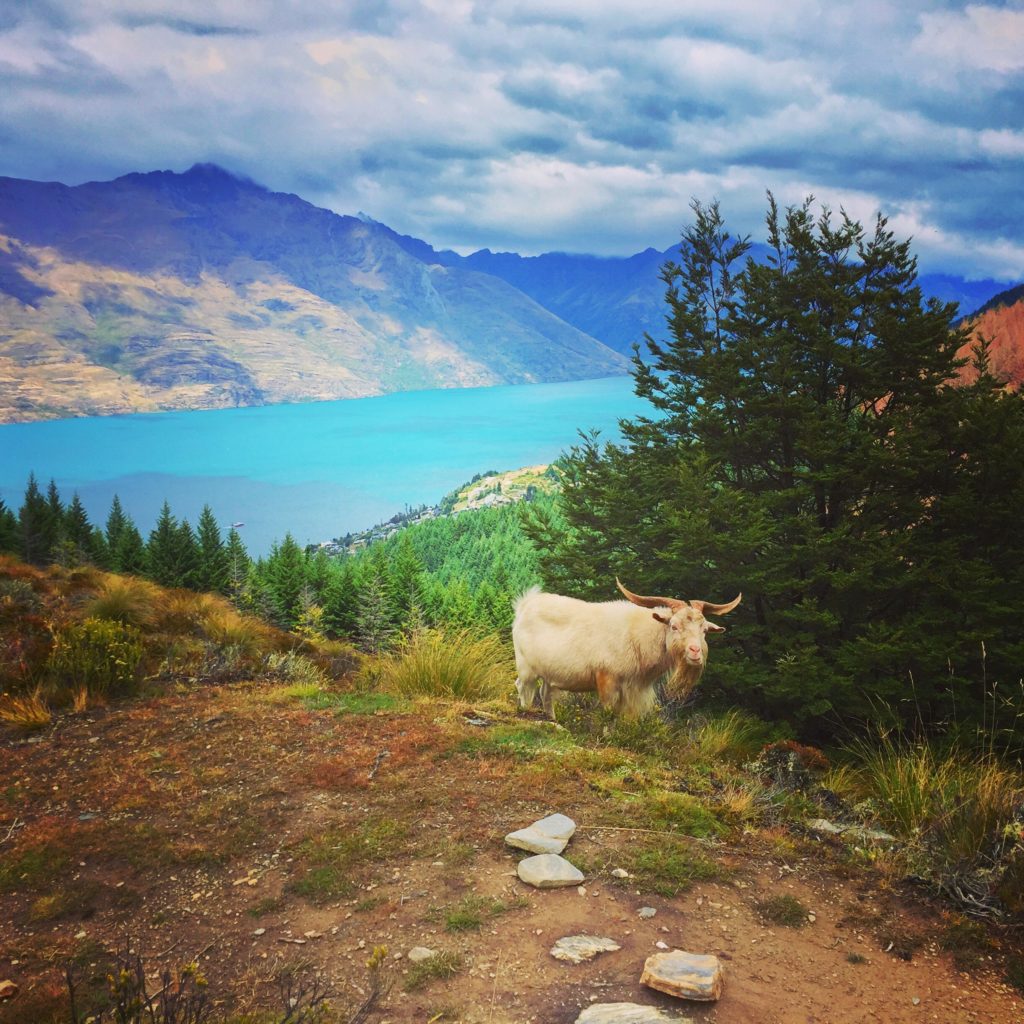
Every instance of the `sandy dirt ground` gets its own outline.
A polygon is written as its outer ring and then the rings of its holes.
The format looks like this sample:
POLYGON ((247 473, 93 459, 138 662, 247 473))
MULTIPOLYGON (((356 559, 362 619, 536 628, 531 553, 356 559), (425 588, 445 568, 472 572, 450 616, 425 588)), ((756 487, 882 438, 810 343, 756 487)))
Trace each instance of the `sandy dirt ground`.
POLYGON ((475 752, 464 743, 481 730, 456 720, 434 721, 429 714, 343 715, 266 702, 255 687, 236 686, 195 690, 62 718, 37 741, 0 735, 0 867, 9 883, 0 894, 0 977, 18 985, 17 996, 0 1003, 0 1024, 31 1024, 61 1017, 61 964, 77 954, 83 977, 103 970, 102 951, 129 939, 152 975, 198 956, 219 1012, 237 1014, 275 1008, 282 965, 318 971, 330 986, 339 1020, 346 1020, 369 994, 368 958, 376 946, 388 947, 379 976, 385 988, 364 1019, 395 1024, 570 1024, 588 1003, 630 1001, 671 1009, 695 1021, 739 1024, 1024 1022, 1024 998, 1003 981, 997 958, 962 973, 938 941, 946 910, 921 896, 882 886, 874 873, 852 870, 827 843, 801 838, 783 844, 756 832, 698 845, 719 867, 718 877, 666 898, 609 873, 638 837, 627 819, 610 825, 607 810, 577 772, 561 776, 526 760, 475 752), (601 865, 580 888, 540 891, 520 883, 504 834, 556 810, 572 817, 580 826, 564 855, 601 865), (659 945, 720 956, 726 969, 724 994, 716 1004, 685 1003, 639 985, 644 961, 659 945), (558 937, 581 933, 606 936, 622 946, 580 966, 554 960, 549 950, 558 937), (413 988, 408 952, 416 945, 459 955, 462 964, 454 975, 413 988), (316 891, 316 867, 354 836, 365 836, 365 857, 348 849, 343 892, 316 891), (758 915, 759 898, 791 894, 814 916, 798 928, 769 924, 758 915), (480 928, 452 932, 444 921, 448 908, 486 906, 480 928), (644 905, 658 912, 646 921, 636 913, 644 905))

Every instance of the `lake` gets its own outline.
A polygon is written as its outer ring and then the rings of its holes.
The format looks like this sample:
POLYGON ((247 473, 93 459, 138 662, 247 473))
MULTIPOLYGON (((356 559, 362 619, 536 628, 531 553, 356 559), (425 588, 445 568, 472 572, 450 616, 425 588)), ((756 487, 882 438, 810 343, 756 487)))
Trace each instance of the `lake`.
POLYGON ((631 376, 567 383, 408 392, 373 398, 247 408, 72 419, 0 426, 0 497, 17 512, 29 473, 34 471, 44 489, 52 476, 66 501, 77 490, 94 524, 103 525, 115 492, 146 537, 166 497, 176 515, 195 522, 204 503, 209 503, 225 530, 233 521, 246 523, 239 531, 251 553, 262 554, 288 530, 302 543, 322 541, 373 525, 407 506, 436 503, 443 495, 486 469, 504 470, 550 461, 578 440, 578 430, 599 429, 604 439, 618 439, 618 420, 653 411, 648 403, 634 396, 631 376))

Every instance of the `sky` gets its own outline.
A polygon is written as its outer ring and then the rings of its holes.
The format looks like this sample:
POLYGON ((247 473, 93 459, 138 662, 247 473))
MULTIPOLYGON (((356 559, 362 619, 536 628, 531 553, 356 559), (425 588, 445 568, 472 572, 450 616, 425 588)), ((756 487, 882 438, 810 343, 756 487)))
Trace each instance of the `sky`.
POLYGON ((1024 3, 873 2, 813 0, 65 0, 0 0, 0 174, 75 184, 141 170, 179 170, 206 161, 344 214, 361 212, 441 248, 626 254, 675 244, 690 218, 689 201, 718 199, 732 231, 762 239, 767 190, 785 205, 809 196, 869 223, 880 210, 901 237, 911 236, 923 270, 1017 282, 1024 271, 1024 3))

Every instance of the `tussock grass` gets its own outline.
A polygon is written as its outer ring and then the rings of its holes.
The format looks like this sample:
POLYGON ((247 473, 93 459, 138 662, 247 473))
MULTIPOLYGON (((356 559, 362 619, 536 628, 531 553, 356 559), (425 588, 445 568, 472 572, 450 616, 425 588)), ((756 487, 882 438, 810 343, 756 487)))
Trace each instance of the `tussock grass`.
POLYGON ((306 688, 309 693, 300 693, 296 690, 296 696, 308 696, 316 690, 324 690, 329 682, 320 667, 307 657, 294 651, 288 651, 283 653, 273 653, 267 656, 266 663, 267 673, 273 677, 285 680, 292 684, 292 688, 306 688))
POLYGON ((765 740, 765 724, 744 712, 735 709, 713 717, 703 717, 692 722, 688 731, 685 752, 689 759, 695 761, 711 761, 726 760, 741 762, 754 755, 765 740))
POLYGON ((395 654, 381 659, 376 668, 378 686, 382 691, 407 698, 426 697, 475 701, 496 698, 508 692, 515 675, 510 652, 506 644, 495 634, 481 634, 469 629, 457 630, 429 629, 417 633, 395 654))
POLYGON ((270 644, 270 631, 266 626, 252 618, 243 616, 228 606, 214 606, 207 609, 200 622, 203 632, 210 641, 223 647, 230 648, 247 658, 254 658, 270 644))
POLYGON ((407 992, 415 991, 438 979, 448 979, 454 976, 462 969, 463 959, 458 953, 450 951, 440 951, 433 956, 419 963, 411 965, 404 986, 407 992))
POLYGON ((47 727, 52 719, 51 711, 38 688, 32 694, 17 696, 7 694, 0 696, 0 721, 26 732, 37 731, 47 727))
POLYGON ((1024 796, 1024 778, 986 754, 971 754, 955 747, 943 752, 933 745, 885 735, 876 744, 860 743, 851 748, 859 763, 858 780, 876 808, 880 818, 904 837, 919 845, 938 866, 956 869, 978 864, 998 841, 1024 796))
POLYGON ((140 628, 151 625, 155 619, 161 591, 152 583, 132 577, 108 576, 104 581, 98 594, 85 608, 86 617, 116 622, 140 628))

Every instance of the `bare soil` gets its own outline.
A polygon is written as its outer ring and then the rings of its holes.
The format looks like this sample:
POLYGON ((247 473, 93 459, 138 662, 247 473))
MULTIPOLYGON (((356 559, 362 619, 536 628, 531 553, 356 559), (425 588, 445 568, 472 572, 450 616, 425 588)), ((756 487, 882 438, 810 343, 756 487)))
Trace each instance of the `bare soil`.
POLYGON ((480 753, 466 743, 487 731, 449 714, 443 722, 430 713, 346 715, 266 702, 265 688, 241 685, 184 692, 64 717, 36 742, 0 735, 0 872, 15 880, 0 892, 0 979, 17 983, 18 995, 0 1004, 0 1024, 67 1020, 60 965, 77 952, 84 977, 102 970, 102 951, 130 939, 153 975, 198 957, 223 1015, 280 1009, 274 975, 297 960, 321 971, 332 988, 338 1020, 346 1020, 368 994, 367 959, 377 945, 389 949, 380 975, 392 987, 375 1002, 367 1019, 375 1023, 570 1024, 589 1002, 631 1001, 674 1009, 696 1021, 736 1024, 809 1024, 813 1022, 1021 1022, 1024 998, 1002 980, 998 943, 966 974, 939 945, 946 911, 919 898, 884 887, 876 874, 852 868, 834 844, 738 831, 727 841, 700 844, 699 852, 720 865, 719 877, 666 898, 601 870, 578 889, 536 891, 519 882, 504 834, 555 810, 570 815, 580 826, 565 856, 610 866, 641 836, 627 819, 609 825, 607 807, 577 771, 560 774, 527 758, 480 753), (661 944, 724 958, 725 994, 715 1005, 681 1002, 639 986, 643 963, 661 944), (417 944, 462 955, 459 973, 409 991, 409 950, 417 944), (608 936, 623 947, 578 967, 559 962, 548 951, 559 937, 579 933, 608 936), (760 918, 757 901, 780 893, 794 896, 815 918, 793 929, 760 918), (479 930, 449 931, 444 916, 454 906, 497 906, 466 897, 495 897, 505 909, 484 915, 479 930), (330 877, 316 871, 330 863, 343 868, 330 877), (655 907, 656 917, 640 920, 639 907, 655 907))

